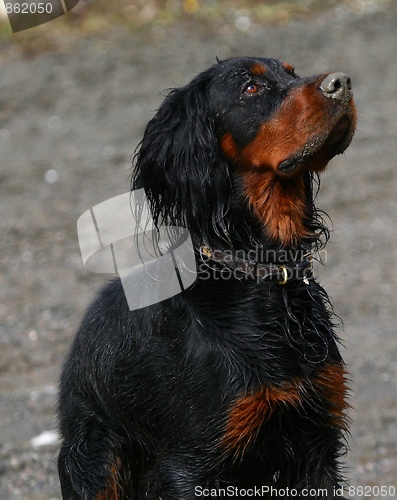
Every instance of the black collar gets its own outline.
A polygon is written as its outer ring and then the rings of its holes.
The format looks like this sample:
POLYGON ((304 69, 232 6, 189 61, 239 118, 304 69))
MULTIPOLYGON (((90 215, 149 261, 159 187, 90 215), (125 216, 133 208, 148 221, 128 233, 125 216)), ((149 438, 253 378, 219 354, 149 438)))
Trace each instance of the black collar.
POLYGON ((299 260, 295 260, 287 262, 264 262, 253 260, 243 258, 230 251, 225 251, 217 249, 212 249, 207 246, 201 246, 199 249, 201 259, 205 262, 211 261, 221 265, 235 272, 241 276, 244 275, 249 278, 259 281, 272 281, 284 285, 291 281, 302 281, 306 284, 309 284, 309 279, 311 278, 313 257, 312 253, 308 252, 302 255, 299 260))

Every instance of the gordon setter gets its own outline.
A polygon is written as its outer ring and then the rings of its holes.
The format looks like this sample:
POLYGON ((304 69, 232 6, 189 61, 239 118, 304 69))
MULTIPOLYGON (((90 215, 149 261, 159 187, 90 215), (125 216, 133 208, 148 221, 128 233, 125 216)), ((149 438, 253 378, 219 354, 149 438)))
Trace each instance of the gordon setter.
POLYGON ((133 189, 144 188, 155 223, 187 228, 194 246, 197 269, 197 281, 181 293, 156 304, 130 312, 119 278, 106 285, 87 312, 62 371, 59 405, 60 427, 63 441, 58 461, 63 499, 106 500, 191 500, 202 497, 218 498, 273 497, 331 499, 342 498, 340 459, 346 448, 347 414, 347 376, 334 331, 336 320, 326 293, 311 272, 312 253, 328 241, 328 229, 313 201, 318 188, 318 175, 333 157, 345 151, 353 137, 357 118, 349 77, 342 72, 299 78, 291 65, 274 59, 244 57, 219 61, 184 87, 172 90, 149 123, 134 159, 133 189))

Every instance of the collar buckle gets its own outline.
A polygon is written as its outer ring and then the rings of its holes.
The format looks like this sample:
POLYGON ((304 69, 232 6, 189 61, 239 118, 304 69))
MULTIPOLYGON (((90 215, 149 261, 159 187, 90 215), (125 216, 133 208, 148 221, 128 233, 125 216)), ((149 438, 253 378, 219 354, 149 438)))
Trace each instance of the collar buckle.
POLYGON ((288 280, 288 271, 285 265, 281 265, 280 267, 279 265, 279 270, 281 271, 282 275, 282 279, 279 281, 278 282, 279 285, 283 285, 287 284, 288 280))

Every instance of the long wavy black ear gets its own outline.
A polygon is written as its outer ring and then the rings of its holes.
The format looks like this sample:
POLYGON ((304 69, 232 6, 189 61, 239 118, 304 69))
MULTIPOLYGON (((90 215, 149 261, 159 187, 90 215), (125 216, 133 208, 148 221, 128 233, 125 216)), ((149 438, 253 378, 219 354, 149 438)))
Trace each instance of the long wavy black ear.
POLYGON ((201 242, 211 243, 214 237, 224 237, 227 232, 225 216, 231 193, 231 179, 227 162, 221 153, 214 129, 214 122, 208 105, 208 92, 212 76, 210 70, 200 75, 187 86, 171 91, 154 117, 148 124, 142 141, 134 158, 133 189, 144 188, 152 209, 155 224, 182 225, 187 227, 193 237, 201 242))

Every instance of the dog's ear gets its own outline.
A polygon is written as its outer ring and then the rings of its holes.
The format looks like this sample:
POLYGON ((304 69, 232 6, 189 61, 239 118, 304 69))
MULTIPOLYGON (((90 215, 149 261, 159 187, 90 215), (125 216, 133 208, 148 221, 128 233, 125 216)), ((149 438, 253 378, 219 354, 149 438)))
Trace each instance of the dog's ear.
POLYGON ((208 91, 212 75, 207 73, 199 76, 185 87, 171 91, 154 117, 148 124, 142 141, 135 156, 135 171, 133 179, 133 188, 144 188, 152 209, 155 224, 186 225, 192 233, 208 243, 212 240, 211 234, 225 237, 227 230, 224 217, 231 196, 231 178, 227 162, 220 150, 214 127, 214 123, 208 103, 208 91))

